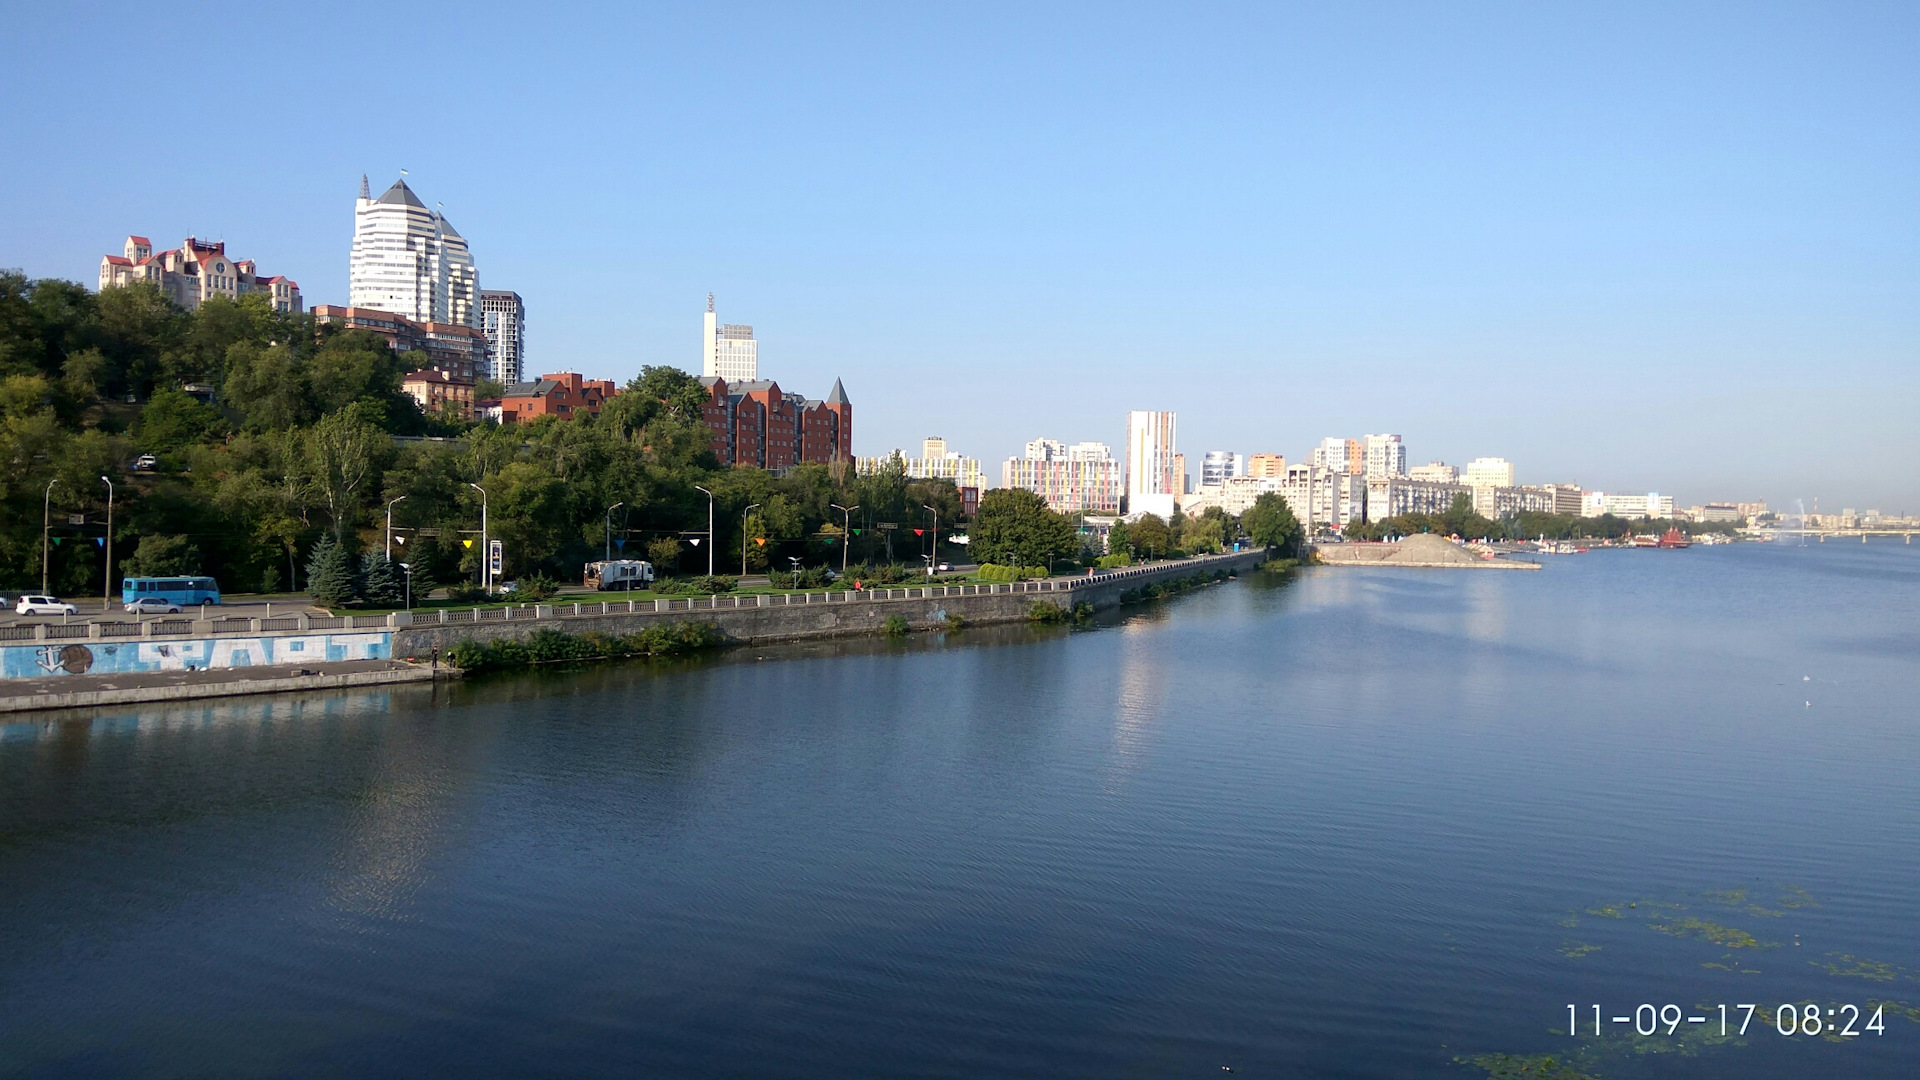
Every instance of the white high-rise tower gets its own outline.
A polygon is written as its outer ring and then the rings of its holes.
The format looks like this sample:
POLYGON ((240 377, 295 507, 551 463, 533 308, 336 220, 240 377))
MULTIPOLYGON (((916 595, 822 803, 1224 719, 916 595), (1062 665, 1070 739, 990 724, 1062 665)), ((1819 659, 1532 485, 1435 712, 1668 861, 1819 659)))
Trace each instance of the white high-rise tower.
POLYGON ((1128 513, 1153 512, 1164 518, 1172 515, 1184 485, 1184 478, 1176 474, 1175 415, 1172 411, 1133 411, 1128 414, 1128 436, 1126 456, 1128 513))
POLYGON ((702 375, 708 377, 719 377, 731 386, 758 380, 757 346, 751 325, 718 324, 714 296, 710 293, 704 318, 702 375))
POLYGON ((391 312, 419 322, 449 323, 480 328, 478 274, 466 242, 440 213, 425 206, 403 180, 398 180, 378 198, 372 198, 364 176, 355 206, 355 232, 350 255, 349 306, 391 312))

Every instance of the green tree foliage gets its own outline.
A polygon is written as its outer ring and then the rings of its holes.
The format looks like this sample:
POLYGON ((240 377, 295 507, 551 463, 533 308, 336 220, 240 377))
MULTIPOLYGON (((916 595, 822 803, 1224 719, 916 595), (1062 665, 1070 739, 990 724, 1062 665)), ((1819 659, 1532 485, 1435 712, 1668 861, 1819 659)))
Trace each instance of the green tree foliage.
POLYGON ((405 572, 396 562, 388 560, 382 553, 369 551, 363 556, 360 589, 361 598, 369 605, 380 607, 400 607, 406 602, 406 585, 405 572))
POLYGON ((1303 539, 1303 529, 1284 498, 1276 493, 1266 493, 1257 497, 1254 504, 1241 516, 1241 526, 1254 543, 1277 553, 1282 557, 1298 557, 1303 539))
POLYGON ((978 512, 970 530, 971 551, 981 563, 1002 563, 1020 566, 1047 565, 1050 558, 1069 558, 1078 550, 1078 536, 1072 519, 1052 511, 1038 494, 1017 487, 990 490, 982 496, 978 512))
POLYGON ((159 454, 169 454, 197 443, 215 441, 227 435, 228 424, 218 409, 203 403, 179 390, 162 390, 155 393, 141 410, 133 431, 139 450, 159 454))
POLYGON ((1235 528, 1232 520, 1221 507, 1210 506, 1199 515, 1186 519, 1182 522, 1179 543, 1181 549, 1194 553, 1208 553, 1221 551, 1235 528))
POLYGON ((329 607, 338 607, 354 602, 359 592, 359 584, 354 569, 354 561, 346 546, 329 535, 323 534, 312 550, 307 568, 307 593, 319 604, 329 607))
POLYGON ((1164 558, 1170 556, 1176 548, 1176 538, 1166 522, 1157 515, 1145 512, 1129 528, 1129 540, 1135 554, 1150 558, 1164 558))
POLYGON ((186 536, 151 534, 140 538, 135 553, 120 565, 119 569, 126 577, 161 577, 201 574, 201 552, 186 536))

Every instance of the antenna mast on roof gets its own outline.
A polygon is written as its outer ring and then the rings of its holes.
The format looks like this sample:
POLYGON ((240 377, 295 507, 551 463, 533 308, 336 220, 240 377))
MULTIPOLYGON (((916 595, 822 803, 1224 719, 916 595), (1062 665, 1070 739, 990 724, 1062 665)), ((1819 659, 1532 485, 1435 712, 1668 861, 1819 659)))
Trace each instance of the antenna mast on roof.
POLYGON ((715 299, 714 294, 710 292, 707 299, 707 310, 710 314, 715 311, 715 299))
POLYGON ((367 175, 364 172, 360 183, 359 198, 363 200, 371 200, 369 184, 367 175))

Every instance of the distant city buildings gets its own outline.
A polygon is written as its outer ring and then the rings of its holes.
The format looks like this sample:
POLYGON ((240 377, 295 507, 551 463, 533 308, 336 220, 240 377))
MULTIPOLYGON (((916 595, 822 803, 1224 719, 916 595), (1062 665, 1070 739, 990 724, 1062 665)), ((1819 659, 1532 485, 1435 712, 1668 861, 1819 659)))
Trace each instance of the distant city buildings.
POLYGON ((1126 447, 1126 489, 1127 513, 1132 514, 1151 512, 1170 519, 1184 490, 1183 460, 1176 460, 1176 416, 1172 411, 1133 411, 1128 414, 1128 435, 1126 447))
POLYGON ((542 416, 552 415, 565 419, 583 414, 598 415, 605 402, 620 392, 612 380, 590 380, 577 373, 549 373, 536 380, 521 382, 508 386, 499 400, 481 403, 483 414, 497 420, 504 425, 526 422, 542 416))
POLYGON ((704 377, 725 379, 731 386, 759 381, 757 347, 752 325, 732 324, 719 324, 713 294, 709 293, 703 325, 703 348, 702 373, 704 377))
POLYGON ((1459 481, 1459 470, 1455 467, 1442 462, 1435 461, 1427 464, 1411 468, 1408 473, 1410 479, 1422 481, 1452 484, 1459 481))
POLYGON ((301 313, 302 300, 298 284, 283 276, 259 276, 251 259, 234 260, 225 253, 225 241, 210 242, 187 237, 180 248, 156 253, 147 237, 128 235, 121 256, 102 256, 98 283, 101 290, 144 282, 155 285, 164 297, 190 312, 217 295, 232 300, 256 291, 267 295, 273 310, 282 313, 301 313))
POLYGON ((1331 471, 1365 475, 1365 445, 1359 440, 1327 437, 1310 454, 1310 465, 1331 471))
POLYGON ((482 329, 488 344, 490 377, 504 385, 521 381, 525 367, 525 308, 523 300, 517 292, 498 290, 484 290, 481 294, 482 329))
MULTIPOLYGON (((914 457, 902 456, 906 476, 917 479, 948 479, 958 488, 979 490, 985 487, 984 471, 979 460, 948 450, 946 441, 943 437, 934 436, 923 440, 921 455, 914 457)), ((891 459, 892 455, 858 459, 857 467, 862 474, 884 467, 891 459)))
POLYGON ((1050 509, 1060 513, 1113 515, 1119 512, 1123 485, 1121 466, 1105 443, 1083 442, 1068 446, 1055 440, 1040 438, 1028 443, 1023 456, 1003 461, 1001 486, 1033 491, 1045 499, 1050 509))
POLYGON ((403 378, 402 389, 418 402, 423 412, 457 420, 467 420, 473 415, 475 383, 438 368, 429 368, 411 372, 403 378))
POLYGON ((1410 476, 1367 477, 1366 519, 1372 523, 1407 514, 1441 515, 1448 511, 1456 497, 1462 494, 1472 497, 1473 489, 1452 480, 1423 479, 1410 476))
POLYGON ((1604 492, 1584 492, 1582 499, 1582 516, 1593 517, 1610 514, 1616 517, 1635 520, 1649 518, 1671 519, 1675 513, 1673 496, 1662 496, 1657 493, 1635 494, 1611 494, 1604 492))
POLYGON ((489 344, 484 331, 464 325, 433 322, 418 322, 390 311, 316 304, 312 312, 317 321, 379 333, 397 353, 419 353, 415 369, 440 368, 457 378, 473 382, 489 374, 489 344))
POLYGON ((1399 434, 1367 434, 1363 441, 1363 463, 1360 471, 1368 479, 1400 477, 1407 475, 1407 457, 1404 442, 1399 434))
POLYGON ((1285 455, 1270 453, 1256 453, 1247 458, 1245 475, 1260 478, 1278 478, 1284 475, 1286 460, 1285 455))
POLYGON ((839 379, 824 402, 784 392, 771 380, 756 380, 733 383, 719 376, 704 376, 699 380, 710 394, 702 415, 711 433, 713 453, 725 464, 780 470, 805 462, 826 464, 838 461, 852 462, 852 406, 839 379))
POLYGON ((1231 451, 1216 450, 1205 453, 1202 463, 1200 484, 1201 488, 1221 485, 1227 479, 1245 475, 1247 466, 1245 455, 1237 454, 1231 451))
POLYGON ((402 179, 377 198, 372 198, 364 175, 355 204, 355 229, 349 258, 349 295, 347 307, 389 312, 419 323, 441 323, 480 329, 479 287, 477 271, 466 242, 439 211, 428 209, 402 179))
POLYGON ((1493 488, 1512 487, 1514 483, 1514 466, 1505 459, 1496 457, 1481 457, 1469 462, 1464 471, 1462 482, 1473 488, 1493 488))

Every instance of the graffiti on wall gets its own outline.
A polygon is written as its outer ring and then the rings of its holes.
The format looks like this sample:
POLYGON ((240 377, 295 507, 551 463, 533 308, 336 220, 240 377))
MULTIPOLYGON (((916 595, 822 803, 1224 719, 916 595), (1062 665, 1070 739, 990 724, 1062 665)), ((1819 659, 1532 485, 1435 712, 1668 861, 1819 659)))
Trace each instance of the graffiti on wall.
POLYGON ((92 674, 119 674, 298 664, 312 662, 391 658, 391 632, 248 637, 156 641, 19 645, 0 647, 0 677, 21 678, 92 674))

